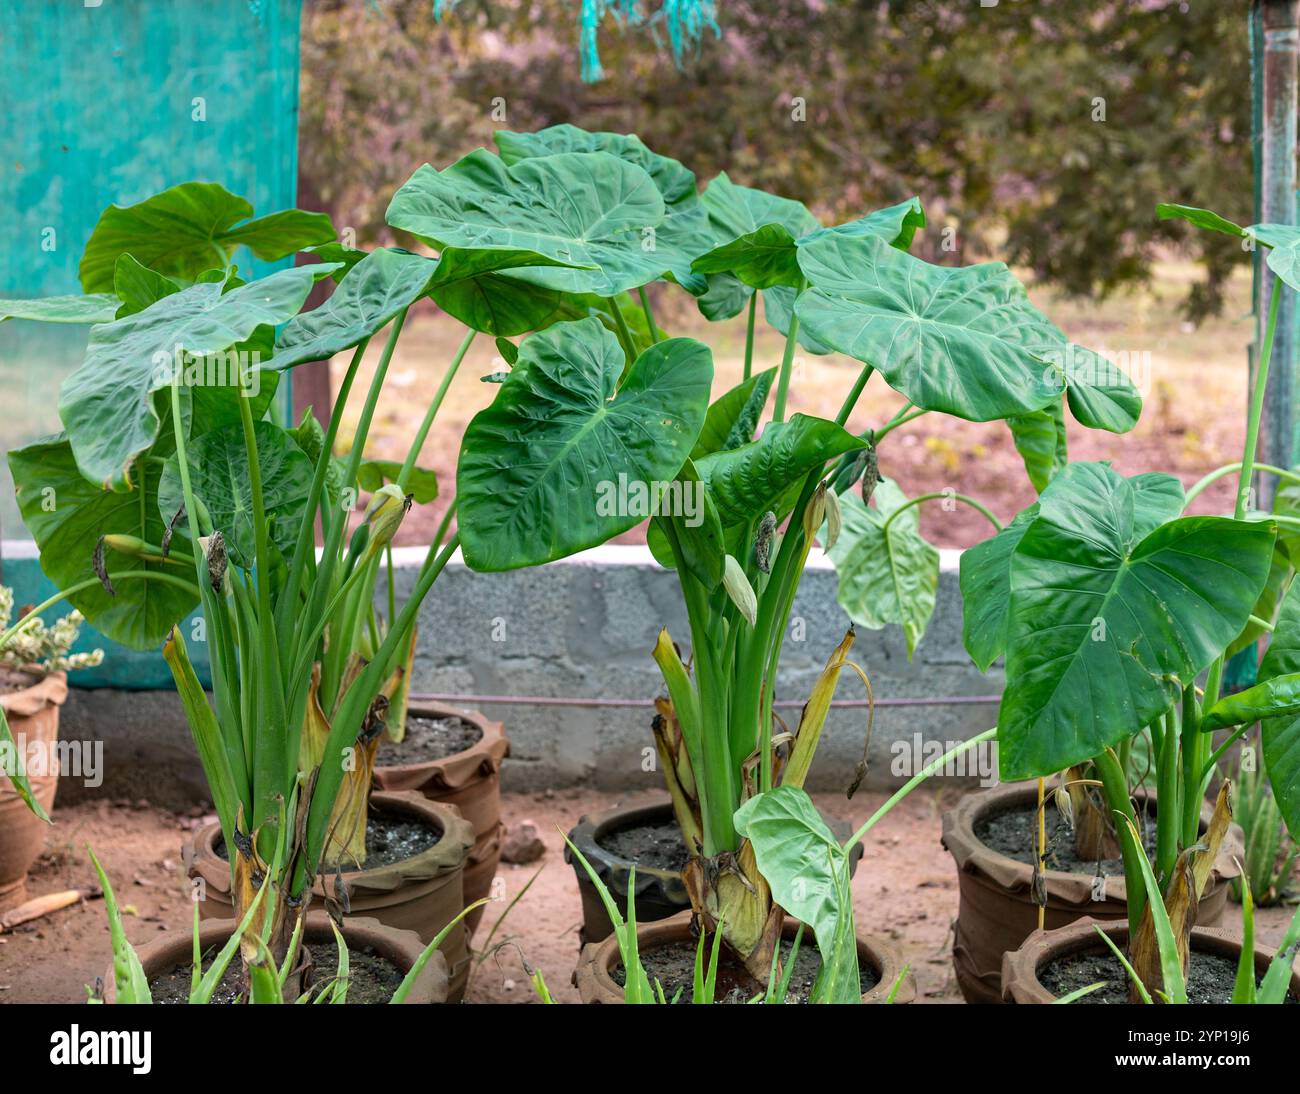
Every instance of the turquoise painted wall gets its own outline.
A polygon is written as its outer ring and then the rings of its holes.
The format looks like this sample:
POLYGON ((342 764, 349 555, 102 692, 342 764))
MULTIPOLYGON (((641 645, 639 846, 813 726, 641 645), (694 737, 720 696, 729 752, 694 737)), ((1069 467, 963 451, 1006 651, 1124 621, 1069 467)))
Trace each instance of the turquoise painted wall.
MULTIPOLYGON (((0 129, 0 208, 6 209, 6 230, 0 234, 0 297, 27 297, 79 292, 77 269, 82 248, 104 206, 134 203, 163 188, 192 179, 218 182, 250 200, 260 214, 294 206, 296 194, 300 0, 0 0, 0 99, 5 117, 0 129)), ((0 325, 0 447, 6 450, 61 428, 56 410, 58 385, 82 360, 86 329, 9 321, 0 325)), ((83 647, 106 646, 104 666, 79 674, 78 684, 143 688, 172 684, 159 654, 140 654, 114 647, 92 633, 84 635, 83 647)), ((19 604, 37 602, 53 591, 34 561, 15 558, 3 559, 3 581, 16 587, 19 604)), ((18 515, 7 467, 0 470, 0 533, 6 539, 28 539, 18 515)), ((240 267, 260 276, 276 267, 237 254, 240 267)))

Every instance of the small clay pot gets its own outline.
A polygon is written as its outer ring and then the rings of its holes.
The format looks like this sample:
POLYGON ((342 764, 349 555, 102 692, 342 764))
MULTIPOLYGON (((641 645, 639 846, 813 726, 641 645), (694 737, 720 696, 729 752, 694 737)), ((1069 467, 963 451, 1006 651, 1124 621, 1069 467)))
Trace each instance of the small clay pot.
MULTIPOLYGON (((27 900, 26 877, 29 867, 43 849, 48 826, 28 808, 9 778, 0 773, 0 913, 15 907, 27 900)), ((53 759, 53 748, 58 738, 59 708, 67 697, 66 674, 18 673, 6 670, 6 677, 22 676, 31 680, 31 686, 0 694, 0 701, 21 758, 34 748, 53 759)), ((58 781, 58 770, 45 774, 26 773, 33 795, 48 814, 52 808, 58 781)))
MULTIPOLYGON (((624 1003, 624 989, 613 978, 613 971, 621 965, 621 956, 616 937, 611 936, 602 941, 589 943, 583 948, 579 963, 573 975, 573 982, 583 1003, 592 1004, 600 1003, 619 1004, 624 1003)), ((859 932, 857 938, 859 963, 875 970, 879 978, 877 985, 860 997, 863 1003, 884 1003, 906 965, 901 950, 892 942, 859 932)), ((687 912, 657 923, 637 925, 638 950, 643 954, 658 946, 697 941, 691 931, 691 914, 687 912)), ((915 1000, 916 990, 912 974, 909 970, 901 982, 894 1002, 909 1003, 915 1000)), ((793 939, 800 924, 788 916, 783 927, 783 938, 793 939)), ((802 945, 810 944, 810 932, 806 931, 802 945)))
MULTIPOLYGON (((391 962, 405 975, 412 968, 426 944, 413 931, 393 929, 371 918, 355 917, 347 920, 341 930, 349 949, 356 951, 368 948, 391 962)), ((177 930, 168 932, 136 948, 147 978, 151 980, 180 965, 190 966, 192 962, 193 932, 177 930)), ((449 1001, 449 979, 447 962, 441 951, 434 951, 404 1002, 408 1004, 444 1003, 449 1001)), ((325 913, 309 913, 303 933, 303 946, 333 951, 337 944, 325 913)), ((205 954, 224 945, 236 927, 233 920, 206 919, 199 926, 200 950, 205 954)), ((115 978, 111 963, 103 976, 105 1003, 115 1003, 115 978)), ((236 953, 234 964, 240 960, 236 953)))
MULTIPOLYGON (((1123 952, 1127 944, 1129 932, 1127 921, 1103 920, 1086 917, 1055 930, 1034 931, 1018 950, 1004 954, 1001 975, 1002 1002, 1025 1004, 1051 1004, 1058 998, 1038 980, 1038 971, 1049 966, 1055 961, 1075 953, 1099 953, 1107 949, 1095 930, 1099 926, 1123 952)), ((1190 946, 1194 953, 1222 955, 1235 963, 1241 958, 1242 940, 1222 930, 1195 926, 1191 931, 1190 946)), ((1263 977, 1274 955, 1275 950, 1258 944, 1255 948, 1255 964, 1257 980, 1263 977)), ((1290 980, 1290 993, 1300 999, 1300 975, 1293 970, 1290 980)))
MULTIPOLYGON (((626 916, 628 887, 632 867, 636 868, 635 910, 637 922, 655 922, 678 914, 690 908, 690 900, 680 872, 642 866, 603 847, 599 841, 611 833, 640 826, 677 825, 671 801, 666 796, 660 801, 636 807, 619 807, 594 816, 584 816, 569 833, 569 839, 588 861, 609 890, 621 912, 626 916)), ((612 934, 613 928, 599 895, 585 870, 566 844, 563 855, 575 872, 583 907, 583 922, 579 934, 580 946, 603 940, 612 934)), ((864 847, 858 842, 850 853, 850 872, 855 872, 864 847)), ((829 827, 843 840, 852 833, 847 825, 832 821, 829 827)))
MULTIPOLYGON (((372 780, 375 789, 387 791, 418 791, 428 799, 456 806, 473 828, 475 839, 463 877, 465 903, 489 896, 499 862, 503 827, 500 818, 500 768, 510 749, 502 723, 486 719, 480 713, 426 701, 410 703, 406 716, 434 719, 457 718, 475 725, 482 736, 472 747, 442 759, 408 764, 389 764, 384 761, 395 753, 392 746, 381 742, 372 780)), ((485 909, 478 908, 465 919, 472 933, 485 909)))
MULTIPOLYGON (((373 869, 345 871, 340 876, 348 892, 348 916, 370 917, 393 929, 412 931, 426 944, 465 908, 461 876, 473 841, 472 829, 453 806, 432 802, 417 793, 374 792, 370 797, 371 808, 388 813, 407 813, 442 832, 440 840, 428 850, 397 863, 373 869)), ((220 825, 210 825, 196 832, 183 851, 190 878, 203 877, 205 898, 199 905, 202 918, 233 919, 230 865, 216 850, 222 836, 220 825)), ((451 972, 450 1001, 458 1002, 463 995, 470 970, 467 934, 462 921, 440 946, 451 972)), ((312 889, 317 900, 334 896, 335 876, 331 873, 318 876, 312 889)))
MULTIPOLYGON (((1032 898, 1033 867, 992 850, 975 837, 976 826, 989 815, 1037 804, 1037 783, 1004 784, 965 796, 954 809, 944 813, 942 841, 957 863, 960 900, 953 946, 953 963, 961 992, 968 1003, 994 1003, 1002 1001, 1001 979, 1003 954, 1015 951, 1037 927, 1038 909, 1032 898)), ((1104 900, 1092 899, 1093 875, 1047 869, 1044 874, 1048 901, 1045 911, 1046 930, 1063 927, 1087 916, 1102 921, 1127 920, 1127 899, 1124 875, 1107 876, 1104 900)), ((1221 920, 1228 901, 1230 880, 1240 875, 1235 859, 1243 857, 1240 830, 1234 826, 1222 844, 1209 884, 1199 906, 1198 919, 1200 926, 1216 926, 1221 920)), ((1212 817, 1212 806, 1207 802, 1202 809, 1202 831, 1212 817)), ((1144 791, 1135 796, 1139 803, 1154 802, 1155 793, 1144 791)))

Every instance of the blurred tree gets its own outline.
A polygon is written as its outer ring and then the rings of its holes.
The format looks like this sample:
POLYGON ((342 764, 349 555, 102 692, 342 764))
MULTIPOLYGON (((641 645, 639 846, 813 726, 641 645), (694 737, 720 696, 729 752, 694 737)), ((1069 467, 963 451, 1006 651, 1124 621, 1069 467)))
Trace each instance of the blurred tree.
POLYGON ((301 168, 337 222, 354 226, 362 240, 380 238, 386 199, 421 161, 443 166, 504 128, 529 129, 566 121, 590 128, 638 132, 652 148, 683 160, 704 181, 723 168, 740 181, 801 199, 826 219, 847 217, 918 193, 935 227, 922 238, 931 258, 970 261, 996 254, 1075 294, 1101 294, 1147 278, 1158 249, 1178 242, 1203 265, 1205 276, 1186 301, 1193 317, 1220 309, 1222 283, 1236 255, 1234 241, 1154 219, 1154 205, 1162 199, 1209 206, 1234 219, 1251 217, 1249 64, 1245 5, 1142 0, 1002 0, 990 8, 954 0, 720 0, 721 39, 709 35, 677 65, 669 47, 641 27, 602 26, 600 46, 605 80, 589 86, 579 78, 579 0, 463 0, 439 23, 430 0, 308 0, 304 17, 301 168))

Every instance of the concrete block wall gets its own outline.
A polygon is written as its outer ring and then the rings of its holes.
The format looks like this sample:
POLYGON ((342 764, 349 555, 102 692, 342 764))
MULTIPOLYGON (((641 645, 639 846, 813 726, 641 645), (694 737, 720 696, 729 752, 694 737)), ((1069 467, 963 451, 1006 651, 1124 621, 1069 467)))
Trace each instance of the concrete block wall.
MULTIPOLYGON (((661 625, 686 649, 689 630, 674 576, 658 567, 643 546, 602 547, 548 567, 502 574, 477 574, 453 559, 422 606, 412 689, 424 693, 647 700, 662 692, 661 680, 650 653, 661 625)), ((505 722, 514 750, 502 773, 506 789, 531 790, 585 784, 613 790, 659 786, 658 772, 647 770, 652 708, 479 703, 486 715, 505 722)), ((191 804, 203 786, 187 728, 174 694, 77 689, 65 709, 65 735, 105 741, 105 782, 96 790, 69 788, 65 800, 88 795, 140 798, 171 807, 191 804)), ((1002 685, 998 668, 985 677, 974 668, 961 643, 961 605, 957 580, 958 551, 944 551, 936 610, 926 637, 910 662, 899 627, 876 632, 859 629, 853 657, 869 673, 877 700, 996 697, 1002 685)), ((894 763, 900 752, 910 758, 926 742, 956 743, 995 724, 995 703, 878 706, 870 748, 867 786, 897 786, 915 768, 894 763)), ((783 653, 777 698, 802 702, 849 623, 836 601, 837 577, 828 560, 816 552, 803 579, 783 653)), ((861 756, 867 720, 865 707, 833 710, 809 780, 811 789, 843 789, 861 756)), ((406 547, 396 552, 400 596, 410 587, 425 552, 406 547)), ((865 699, 865 690, 855 674, 843 674, 837 698, 865 699)), ((792 726, 800 711, 795 705, 778 711, 792 726)))

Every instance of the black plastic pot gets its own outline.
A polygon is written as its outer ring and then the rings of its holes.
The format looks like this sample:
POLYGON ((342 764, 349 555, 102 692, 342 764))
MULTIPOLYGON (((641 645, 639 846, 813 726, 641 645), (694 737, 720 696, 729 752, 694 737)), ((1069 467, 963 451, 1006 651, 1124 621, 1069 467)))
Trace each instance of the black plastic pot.
MULTIPOLYGON (((641 825, 666 825, 675 823, 671 801, 666 799, 645 806, 616 808, 594 816, 584 816, 569 833, 569 838, 591 865, 610 892, 621 912, 626 916, 628 883, 632 867, 636 867, 635 911, 638 922, 647 923, 665 919, 690 908, 690 902, 681 874, 675 871, 644 867, 601 846, 599 840, 613 832, 641 825)), ((581 945, 602 941, 613 933, 613 928, 597 890, 566 845, 564 858, 575 870, 583 907, 583 923, 579 935, 581 945)), ((851 833, 850 825, 830 820, 829 826, 839 839, 847 839, 851 833)), ((860 842, 850 855, 850 871, 855 871, 864 851, 860 842)))

